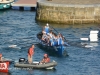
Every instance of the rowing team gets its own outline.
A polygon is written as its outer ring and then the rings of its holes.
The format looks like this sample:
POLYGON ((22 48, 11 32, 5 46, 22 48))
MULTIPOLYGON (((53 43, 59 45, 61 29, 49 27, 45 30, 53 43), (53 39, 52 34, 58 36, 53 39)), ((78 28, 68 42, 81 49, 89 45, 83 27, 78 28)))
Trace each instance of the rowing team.
POLYGON ((41 40, 48 45, 51 46, 63 45, 64 43, 64 37, 59 33, 57 36, 56 34, 51 31, 53 30, 50 30, 48 23, 44 28, 42 32, 43 36, 42 34, 42 39, 41 40))

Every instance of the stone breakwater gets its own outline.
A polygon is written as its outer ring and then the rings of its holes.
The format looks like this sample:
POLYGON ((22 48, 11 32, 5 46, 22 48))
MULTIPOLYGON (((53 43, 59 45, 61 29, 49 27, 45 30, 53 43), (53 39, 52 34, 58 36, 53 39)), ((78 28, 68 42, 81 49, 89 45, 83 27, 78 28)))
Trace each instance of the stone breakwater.
POLYGON ((37 3, 36 19, 36 20, 44 22, 60 23, 69 24, 83 24, 96 23, 100 23, 100 4, 64 4, 60 3, 62 4, 54 3, 49 1, 45 1, 39 0, 37 3))

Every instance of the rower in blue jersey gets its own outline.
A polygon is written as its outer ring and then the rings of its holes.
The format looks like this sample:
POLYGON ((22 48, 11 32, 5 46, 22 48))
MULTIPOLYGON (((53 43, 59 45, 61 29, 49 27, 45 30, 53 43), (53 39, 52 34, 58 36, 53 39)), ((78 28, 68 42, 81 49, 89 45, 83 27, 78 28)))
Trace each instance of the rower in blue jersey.
POLYGON ((60 32, 58 35, 58 45, 62 45, 63 43, 63 42, 60 32))
POLYGON ((58 45, 62 45, 62 38, 58 38, 58 45))
POLYGON ((48 22, 44 28, 44 30, 46 33, 47 35, 49 32, 49 25, 48 22))

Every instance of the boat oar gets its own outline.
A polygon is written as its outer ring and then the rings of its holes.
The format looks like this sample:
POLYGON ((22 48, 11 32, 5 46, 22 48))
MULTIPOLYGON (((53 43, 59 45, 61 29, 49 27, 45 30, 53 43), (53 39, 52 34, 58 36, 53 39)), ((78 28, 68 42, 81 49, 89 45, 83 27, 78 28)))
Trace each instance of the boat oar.
MULTIPOLYGON (((85 44, 86 45, 81 45, 81 43, 77 42, 79 43, 72 41, 65 40, 67 39, 61 34, 66 42, 66 46, 70 46, 71 44, 71 46, 84 47, 87 45, 85 44)), ((56 29, 49 25, 52 29, 53 29, 58 33, 59 33, 56 29)), ((86 38, 85 40, 87 40, 86 38)))
MULTIPOLYGON (((83 45, 79 44, 76 42, 66 40, 66 38, 60 33, 66 42, 65 45, 67 46, 71 46, 69 45, 74 46, 82 47, 81 46, 83 47, 83 45)), ((59 33, 56 29, 49 25, 50 27, 54 29, 57 33, 59 33)))

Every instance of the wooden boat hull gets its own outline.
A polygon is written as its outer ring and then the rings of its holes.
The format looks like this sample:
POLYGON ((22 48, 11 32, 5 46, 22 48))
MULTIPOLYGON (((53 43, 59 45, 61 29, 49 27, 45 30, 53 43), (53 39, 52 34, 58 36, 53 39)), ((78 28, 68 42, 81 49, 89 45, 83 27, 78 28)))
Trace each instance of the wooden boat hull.
POLYGON ((26 63, 22 63, 18 62, 14 64, 15 67, 24 68, 28 68, 39 69, 43 69, 54 68, 57 64, 57 62, 52 62, 44 64, 39 64, 39 61, 38 63, 34 62, 32 64, 26 63))
POLYGON ((67 48, 63 46, 63 48, 60 46, 50 46, 44 45, 40 43, 39 42, 38 47, 44 50, 45 51, 49 52, 51 54, 58 54, 60 56, 67 56, 68 55, 66 49, 67 48))

